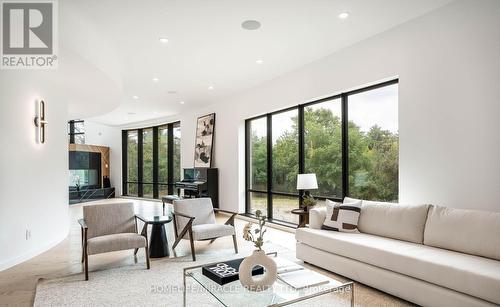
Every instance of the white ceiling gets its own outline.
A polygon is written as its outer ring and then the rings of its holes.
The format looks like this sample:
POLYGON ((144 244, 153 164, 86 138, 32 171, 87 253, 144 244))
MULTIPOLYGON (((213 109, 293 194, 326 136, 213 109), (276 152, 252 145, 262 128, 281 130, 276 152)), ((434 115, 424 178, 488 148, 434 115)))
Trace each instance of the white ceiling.
POLYGON ((214 103, 230 95, 252 87, 328 55, 339 49, 362 40, 424 14, 452 1, 450 0, 226 0, 150 0, 146 1, 100 0, 60 0, 60 13, 61 45, 77 53, 97 66, 113 80, 121 90, 118 108, 95 119, 100 122, 112 125, 121 125, 176 114, 184 110, 214 103), (259 30, 250 31, 241 29, 241 23, 249 19, 259 20, 263 25, 259 30), (347 10, 351 15, 345 21, 338 18, 338 14, 347 10), (169 39, 167 45, 158 41, 161 36, 169 39), (255 62, 259 59, 263 60, 262 65, 255 62), (160 78, 158 82, 152 81, 154 77, 160 78), (132 96, 140 96, 136 101, 132 96))

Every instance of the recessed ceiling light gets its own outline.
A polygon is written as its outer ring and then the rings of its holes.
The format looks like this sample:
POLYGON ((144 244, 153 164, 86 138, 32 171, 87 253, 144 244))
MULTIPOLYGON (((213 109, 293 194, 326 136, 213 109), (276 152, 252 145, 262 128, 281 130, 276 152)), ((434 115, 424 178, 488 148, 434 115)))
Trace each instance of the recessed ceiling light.
POLYGON ((215 88, 213 86, 209 86, 208 89, 209 90, 213 90, 215 88))
POLYGON ((168 43, 169 40, 166 38, 163 37, 159 38, 159 40, 160 42, 165 44, 168 43))
POLYGON ((171 94, 177 94, 177 91, 173 90, 170 90, 166 93, 171 94))
POLYGON ((261 59, 259 59, 255 61, 257 62, 255 63, 259 64, 263 64, 263 60, 261 59))
POLYGON ((260 28, 261 27, 261 23, 259 21, 253 20, 245 20, 241 25, 242 28, 248 30, 255 30, 260 28))
POLYGON ((130 115, 134 115, 137 113, 133 112, 129 112, 126 114, 130 115))
POLYGON ((159 78, 155 77, 151 80, 154 82, 158 82, 159 80, 159 78))
POLYGON ((185 102, 183 101, 178 102, 181 104, 185 104, 185 102))
POLYGON ((131 97, 135 100, 138 100, 139 98, 140 97, 135 95, 131 97))
POLYGON ((338 17, 340 19, 347 19, 349 16, 349 12, 343 12, 339 14, 338 17))

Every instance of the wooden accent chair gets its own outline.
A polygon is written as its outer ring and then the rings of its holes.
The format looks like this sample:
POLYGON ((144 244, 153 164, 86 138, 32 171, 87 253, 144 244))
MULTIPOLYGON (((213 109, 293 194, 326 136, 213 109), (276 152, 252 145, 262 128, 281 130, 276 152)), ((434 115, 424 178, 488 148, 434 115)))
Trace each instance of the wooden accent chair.
POLYGON ((177 246, 181 239, 190 239, 192 257, 193 261, 196 261, 194 241, 201 241, 210 240, 210 244, 219 237, 232 236, 235 252, 238 253, 238 249, 234 224, 234 219, 237 213, 219 209, 213 208, 212 202, 210 198, 196 198, 194 199, 189 199, 175 200, 173 203, 174 211, 172 214, 174 218, 174 228, 176 240, 173 245, 173 249, 177 246), (232 214, 224 224, 216 224, 215 212, 222 212, 232 214))
POLYGON ((137 221, 134 212, 134 206, 132 202, 101 204, 83 206, 83 218, 78 221, 81 226, 82 234, 82 262, 84 262, 85 280, 88 280, 88 255, 104 253, 114 251, 141 248, 145 248, 147 269, 150 269, 150 264, 147 238, 137 233, 137 221))

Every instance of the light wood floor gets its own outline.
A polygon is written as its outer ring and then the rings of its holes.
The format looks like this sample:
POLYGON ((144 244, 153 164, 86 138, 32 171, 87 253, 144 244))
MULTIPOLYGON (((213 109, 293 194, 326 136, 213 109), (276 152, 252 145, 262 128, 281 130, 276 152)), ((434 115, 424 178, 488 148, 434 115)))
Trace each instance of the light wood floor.
MULTIPOLYGON (((25 262, 0 272, 0 306, 32 306, 37 282, 39 278, 53 278, 82 272, 80 227, 76 220, 82 217, 82 204, 70 206, 69 214, 70 222, 70 233, 65 240, 53 248, 25 262)), ((132 251, 124 251, 91 256, 89 269, 92 271, 106 267, 115 267, 127 264, 134 264, 135 258, 131 256, 132 251)), ((133 199, 136 213, 144 215, 160 215, 163 207, 160 202, 133 199)), ((269 232, 269 241, 281 235, 288 235, 288 239, 282 241, 290 243, 285 247, 292 249, 294 245, 293 234, 275 230, 269 232)), ((200 252, 207 248, 217 248, 217 245, 232 245, 232 240, 221 240, 216 241, 210 246, 203 242, 196 243, 196 250, 200 252)), ((171 257, 190 254, 188 241, 180 243, 175 252, 171 252, 171 257)), ((172 223, 168 223, 167 228, 167 235, 170 247, 174 240, 172 223)), ((245 222, 237 219, 236 226, 240 234, 245 222)), ((152 265, 162 259, 151 259, 152 265)), ((224 221, 227 216, 218 216, 219 220, 224 221)), ((115 199, 107 201, 123 201, 123 199, 115 199)), ((141 224, 138 229, 143 229, 141 224)), ((239 238, 239 244, 243 244, 239 238)))
MULTIPOLYGON (((0 272, 0 306, 32 306, 35 294, 36 285, 39 278, 54 278, 82 272, 80 227, 76 220, 82 217, 82 205, 72 205, 69 210, 70 226, 70 233, 65 240, 53 248, 25 262, 0 272)), ((137 261, 132 255, 132 250, 116 252, 92 256, 89 265, 90 273, 95 270, 126 265, 132 265, 137 261)), ((407 303, 391 296, 361 285, 369 295, 356 298, 356 306, 393 306, 408 305, 407 303)), ((295 251, 295 241, 293 233, 270 228, 266 234, 266 240, 282 246, 292 251, 295 251)), ((134 202, 136 213, 144 215, 161 215, 162 207, 160 202, 141 200, 130 200, 134 202)), ((201 242, 196 242, 196 251, 202 253, 205 249, 221 247, 225 248, 232 247, 232 240, 219 239, 212 244, 201 242)), ((189 255, 190 251, 188 240, 180 243, 175 252, 171 252, 170 257, 189 255)), ((168 223, 167 228, 167 235, 170 247, 174 240, 172 223, 168 223)), ((246 221, 236 219, 237 233, 241 234, 246 221)), ((238 244, 249 244, 249 242, 242 242, 241 235, 238 239, 238 244)), ((217 219, 223 221, 228 217, 219 215, 217 219)), ((163 261, 159 259, 152 259, 152 266, 158 261, 163 261)), ((321 270, 325 274, 336 276, 334 274, 321 270)), ((123 199, 114 199, 109 201, 123 201, 123 199)), ((143 229, 141 224, 138 229, 143 229)))

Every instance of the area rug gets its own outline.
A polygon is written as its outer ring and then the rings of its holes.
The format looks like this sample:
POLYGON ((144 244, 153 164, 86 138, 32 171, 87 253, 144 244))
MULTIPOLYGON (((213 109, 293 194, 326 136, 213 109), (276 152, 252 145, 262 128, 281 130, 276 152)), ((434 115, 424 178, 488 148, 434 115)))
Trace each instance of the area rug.
MULTIPOLYGON (((168 258, 152 261, 151 270, 145 270, 144 257, 139 257, 137 264, 90 272, 90 280, 85 282, 83 274, 77 274, 65 277, 53 279, 40 279, 37 285, 34 306, 183 306, 183 268, 224 260, 235 259, 234 249, 220 249, 213 251, 197 254, 197 261, 193 262, 190 255, 177 258, 168 258)), ((187 306, 205 307, 210 306, 223 306, 204 289, 188 279, 187 306)), ((315 306, 350 306, 349 296, 331 294, 313 299, 315 306)), ((276 251, 281 256, 299 262, 293 257, 294 252, 280 246, 269 244, 265 250, 269 252, 276 251)), ((252 246, 244 246, 239 254, 240 258, 251 254, 252 246)), ((255 306, 251 299, 247 303, 238 305, 238 307, 255 306)), ((302 304, 295 304, 292 306, 311 306, 311 300, 302 304)))

